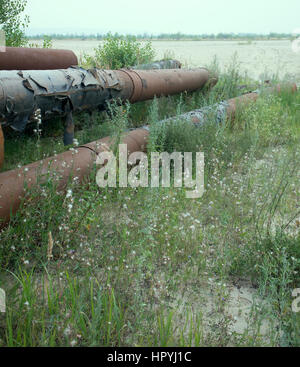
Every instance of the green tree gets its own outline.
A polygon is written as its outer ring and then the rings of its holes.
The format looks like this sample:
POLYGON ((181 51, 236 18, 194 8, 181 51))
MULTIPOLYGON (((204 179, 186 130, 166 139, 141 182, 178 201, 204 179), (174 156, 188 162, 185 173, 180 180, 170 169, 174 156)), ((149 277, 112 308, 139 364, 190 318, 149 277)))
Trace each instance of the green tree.
POLYGON ((27 39, 25 35, 25 30, 28 25, 29 21, 29 17, 25 15, 23 18, 22 14, 27 4, 27 0, 0 0, 0 28, 5 32, 6 42, 6 46, 13 46, 17 47, 19 46, 23 46, 27 43, 27 39))

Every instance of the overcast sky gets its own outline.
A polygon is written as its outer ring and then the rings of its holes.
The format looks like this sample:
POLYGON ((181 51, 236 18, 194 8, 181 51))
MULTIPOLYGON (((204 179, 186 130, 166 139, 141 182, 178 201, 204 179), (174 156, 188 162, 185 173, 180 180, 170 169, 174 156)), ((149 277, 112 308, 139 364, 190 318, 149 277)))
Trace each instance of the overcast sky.
POLYGON ((59 32, 70 33, 118 32, 123 33, 142 33, 146 32, 152 34, 180 32, 192 34, 230 32, 262 33, 277 32, 291 33, 295 28, 300 28, 300 0, 184 0, 42 0, 29 0, 25 13, 29 15, 31 21, 27 34, 59 32))

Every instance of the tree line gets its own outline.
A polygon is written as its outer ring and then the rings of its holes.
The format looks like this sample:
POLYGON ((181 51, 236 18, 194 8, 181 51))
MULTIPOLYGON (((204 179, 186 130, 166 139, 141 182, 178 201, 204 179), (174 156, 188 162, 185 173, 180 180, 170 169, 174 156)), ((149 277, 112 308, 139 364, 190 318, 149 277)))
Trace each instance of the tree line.
POLYGON ((105 40, 114 38, 118 39, 141 40, 193 40, 197 41, 204 40, 245 40, 249 41, 256 40, 283 39, 293 39, 297 36, 287 33, 271 33, 267 34, 243 33, 193 34, 185 34, 180 32, 174 33, 163 33, 156 35, 146 33, 134 35, 125 35, 108 33, 104 34, 99 33, 91 34, 51 34, 39 34, 28 36, 26 36, 26 30, 29 24, 29 17, 23 14, 28 0, 0 0, 0 29, 5 32, 7 46, 35 46, 35 44, 30 44, 29 39, 44 39, 43 47, 49 47, 51 44, 51 39, 61 40, 66 39, 80 39, 84 40, 88 39, 105 40))
MULTIPOLYGON (((296 37, 289 33, 275 33, 273 32, 268 34, 246 33, 229 33, 207 34, 186 34, 178 32, 179 33, 164 33, 156 35, 144 33, 145 34, 132 34, 124 35, 117 33, 113 34, 109 33, 103 34, 99 33, 89 34, 81 33, 83 34, 73 33, 60 34, 56 33, 48 34, 46 35, 52 39, 60 40, 69 39, 92 40, 105 40, 112 37, 118 38, 120 39, 125 38, 129 38, 141 40, 193 40, 197 41, 206 40, 259 40, 282 39, 292 39, 296 37)), ((27 37, 30 39, 36 39, 34 40, 44 39, 45 35, 43 34, 37 34, 27 37)))

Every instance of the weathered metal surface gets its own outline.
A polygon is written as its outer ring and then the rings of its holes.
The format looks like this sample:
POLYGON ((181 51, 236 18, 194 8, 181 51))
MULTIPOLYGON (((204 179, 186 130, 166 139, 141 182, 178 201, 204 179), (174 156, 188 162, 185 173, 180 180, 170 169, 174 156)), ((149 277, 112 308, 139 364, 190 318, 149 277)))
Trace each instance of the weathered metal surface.
MULTIPOLYGON (((111 138, 107 137, 82 146, 72 151, 68 151, 53 157, 24 166, 16 170, 8 171, 0 174, 0 228, 9 221, 11 213, 15 213, 19 207, 22 199, 25 195, 24 184, 28 188, 44 183, 51 179, 58 183, 57 189, 62 190, 66 185, 72 172, 77 178, 80 183, 90 173, 94 165, 97 153, 109 150, 111 145, 111 138)), ((148 131, 144 129, 138 129, 125 134, 122 140, 128 147, 128 154, 137 151, 145 151, 148 131)))
MULTIPOLYGON (((182 121, 192 122, 198 126, 201 126, 207 123, 207 121, 213 121, 219 124, 224 123, 227 119, 227 113, 229 106, 229 101, 224 101, 211 105, 207 106, 180 115, 175 118, 182 121)), ((174 121, 174 116, 163 120, 158 123, 163 124, 169 123, 174 121)))
POLYGON ((0 168, 1 168, 4 162, 4 137, 1 125, 0 126, 0 168))
MULTIPOLYGON (((19 207, 22 199, 25 194, 24 184, 29 188, 47 181, 52 177, 58 182, 58 190, 62 190, 66 185, 70 176, 72 173, 77 176, 80 183, 90 172, 95 162, 96 155, 102 151, 110 150, 111 142, 111 138, 107 137, 85 145, 78 148, 74 151, 68 151, 58 155, 8 172, 0 173, 0 227, 9 221, 11 213, 15 213, 19 207)), ((171 122, 177 119, 185 119, 200 126, 207 122, 209 114, 211 122, 211 113, 215 113, 215 122, 221 123, 230 118, 234 120, 237 108, 242 108, 256 101, 259 95, 257 91, 217 104, 184 114, 176 117, 161 121, 161 123, 171 122)), ((149 128, 148 126, 126 133, 123 137, 122 142, 128 145, 128 154, 138 151, 145 151, 149 134, 149 128)), ((267 93, 276 92, 282 88, 278 87, 266 89, 267 93)), ((288 87, 291 92, 297 89, 294 85, 288 87)))
POLYGON ((279 93, 286 91, 288 93, 293 93, 297 91, 297 85, 294 83, 283 83, 273 86, 270 84, 265 82, 265 85, 258 89, 254 91, 243 95, 239 97, 228 100, 227 117, 228 118, 234 119, 237 111, 244 108, 251 103, 256 101, 260 95, 268 94, 279 93))
POLYGON ((271 92, 275 88, 278 93, 279 93, 285 90, 286 88, 287 92, 294 92, 297 90, 297 86, 295 83, 289 82, 279 84, 274 87, 274 84, 272 87, 272 84, 270 80, 265 80, 264 82, 258 85, 250 84, 239 85, 236 89, 243 90, 244 90, 243 94, 249 93, 254 91, 256 93, 262 93, 271 89, 271 92))
POLYGON ((253 93, 248 93, 239 97, 228 100, 227 117, 232 119, 232 121, 235 117, 238 110, 238 109, 242 109, 244 108, 251 103, 256 101, 259 95, 257 92, 251 92, 253 93))
POLYGON ((37 109, 41 109, 41 116, 43 120, 49 119, 58 116, 65 116, 71 112, 75 113, 87 110, 104 109, 107 101, 114 99, 128 100, 132 103, 166 95, 170 95, 186 91, 192 91, 203 87, 209 79, 209 72, 205 69, 181 70, 162 70, 136 71, 125 69, 115 71, 95 69, 88 70, 73 67, 63 70, 0 71, 0 122, 8 124, 15 130, 22 131, 37 109))
POLYGON ((133 80, 134 90, 133 95, 128 99, 132 103, 152 99, 154 96, 158 97, 176 94, 186 91, 189 92, 202 88, 209 80, 210 74, 208 70, 204 68, 197 69, 177 69, 155 70, 136 70, 122 69, 115 72, 122 78, 121 73, 123 73, 133 80))
POLYGON ((13 128, 18 131, 22 131, 37 109, 41 109, 41 116, 43 120, 48 119, 58 116, 64 116, 71 112, 76 113, 84 110, 95 109, 103 107, 105 101, 121 95, 121 81, 117 78, 115 73, 110 71, 96 70, 88 70, 70 67, 72 68, 58 70, 4 71, 0 71, 0 120, 4 121, 13 128))
POLYGON ((131 67, 131 69, 136 70, 149 70, 168 69, 181 69, 182 65, 180 61, 171 59, 166 60, 156 61, 155 62, 147 64, 143 64, 131 67))
POLYGON ((73 143, 74 137, 74 130, 75 128, 72 113, 71 111, 67 116, 66 118, 64 134, 64 139, 63 137, 64 144, 65 146, 74 144, 73 143))
MULTIPOLYGON (((202 126, 209 121, 213 121, 219 124, 225 123, 228 119, 234 120, 236 116, 237 110, 242 110, 250 104, 256 101, 260 94, 280 93, 284 90, 290 93, 297 91, 297 86, 293 83, 288 83, 269 87, 265 87, 255 91, 230 99, 226 101, 222 101, 213 105, 203 107, 181 115, 177 117, 177 119, 184 120, 192 122, 198 126, 202 126)), ((172 122, 175 118, 169 118, 164 120, 160 121, 161 124, 172 122)))
POLYGON ((24 48, 6 47, 4 52, 0 52, 0 70, 41 70, 62 69, 66 69, 72 66, 78 65, 78 60, 76 56, 73 51, 67 50, 46 49, 38 48, 24 48))

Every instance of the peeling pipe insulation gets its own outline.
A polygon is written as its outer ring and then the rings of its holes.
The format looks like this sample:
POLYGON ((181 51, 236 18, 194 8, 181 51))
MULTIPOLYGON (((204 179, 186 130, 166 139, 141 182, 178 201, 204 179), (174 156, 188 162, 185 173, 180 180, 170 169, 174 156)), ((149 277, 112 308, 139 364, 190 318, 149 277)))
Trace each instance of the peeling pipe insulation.
MULTIPOLYGON (((74 136, 74 126, 73 115, 83 111, 104 110, 110 100, 128 101, 132 103, 148 100, 152 98, 176 94, 186 91, 190 92, 200 89, 205 85, 214 86, 217 82, 217 77, 211 76, 208 70, 204 68, 185 70, 176 69, 154 70, 141 70, 121 69, 116 71, 96 69, 87 70, 77 67, 71 67, 67 69, 56 70, 0 71, 0 125, 7 125, 17 131, 23 132, 28 123, 37 120, 37 115, 41 120, 48 120, 58 116, 65 118, 64 145, 72 145, 74 136)), ((3 141, 0 150, 3 151, 3 141)))
MULTIPOLYGON (((88 70, 72 67, 64 70, 0 71, 0 124, 6 124, 18 131, 23 131, 28 123, 32 118, 36 110, 41 110, 41 119, 47 120, 57 116, 66 116, 70 113, 74 114, 82 111, 101 110, 105 108, 106 102, 114 99, 127 100, 132 103, 151 99, 155 96, 159 97, 189 91, 194 91, 203 87, 208 81, 210 76, 208 70, 203 68, 187 70, 174 69, 160 70, 137 70, 123 69, 115 71, 96 69, 88 70)), ((211 83, 215 84, 218 80, 214 78, 211 83)))
MULTIPOLYGON (((58 183, 58 190, 63 190, 66 186, 69 178, 72 174, 78 177, 79 182, 82 182, 84 178, 90 173, 94 166, 97 154, 103 151, 109 151, 111 146, 111 138, 107 137, 79 147, 76 150, 68 151, 58 155, 24 166, 18 169, 0 173, 0 227, 8 223, 11 215, 16 213, 26 193, 25 184, 27 188, 31 188, 35 186, 46 182, 52 178, 58 183)), ((216 123, 225 122, 226 119, 234 119, 237 108, 243 108, 256 101, 260 93, 257 91, 210 106, 162 121, 161 123, 171 122, 177 119, 183 119, 201 126, 207 121, 207 114, 210 110, 216 112, 216 123)), ((128 154, 138 151, 146 152, 147 141, 149 134, 149 127, 146 126, 123 134, 122 143, 127 144, 128 150, 128 154)), ((276 86, 278 87, 265 89, 267 93, 277 92, 281 90, 280 86, 276 86)), ((292 85, 288 87, 291 92, 297 91, 296 85, 292 85)))

